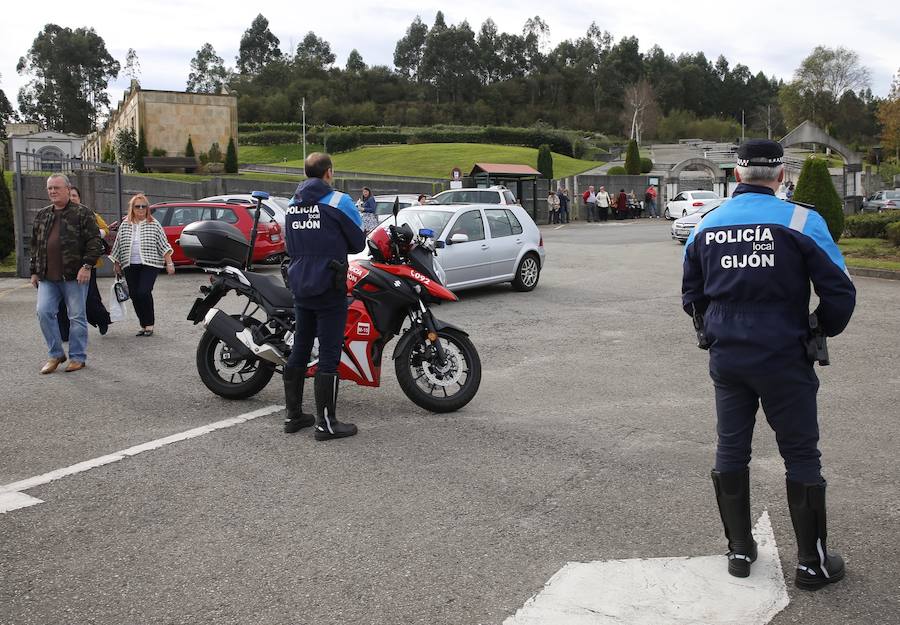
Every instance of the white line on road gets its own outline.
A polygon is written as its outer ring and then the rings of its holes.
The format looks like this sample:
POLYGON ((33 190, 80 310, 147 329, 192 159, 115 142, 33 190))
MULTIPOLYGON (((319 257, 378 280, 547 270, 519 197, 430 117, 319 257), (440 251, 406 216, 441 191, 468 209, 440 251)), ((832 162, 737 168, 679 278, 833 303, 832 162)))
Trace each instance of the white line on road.
POLYGON ((21 492, 62 478, 122 460, 129 457, 174 443, 194 438, 222 429, 234 426, 284 409, 284 405, 271 405, 248 413, 202 426, 183 432, 128 448, 117 452, 82 462, 37 476, 0 486, 0 514, 41 503, 40 499, 34 498, 21 492))
POLYGON ((564 225, 560 225, 555 228, 554 229, 554 230, 558 230, 563 228, 566 226, 564 225))

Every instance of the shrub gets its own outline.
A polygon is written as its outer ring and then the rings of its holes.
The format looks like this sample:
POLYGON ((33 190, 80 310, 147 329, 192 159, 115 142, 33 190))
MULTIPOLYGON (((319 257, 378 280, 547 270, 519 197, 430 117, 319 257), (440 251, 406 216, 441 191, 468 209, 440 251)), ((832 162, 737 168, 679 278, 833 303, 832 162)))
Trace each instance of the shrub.
POLYGON ((167 152, 165 149, 159 148, 154 148, 151 152, 151 156, 156 157, 163 157, 167 156, 167 152))
POLYGON ((104 163, 115 164, 115 155, 112 143, 108 143, 104 146, 100 161, 104 163))
POLYGON ((205 152, 201 152, 198 157, 199 162, 200 161, 201 165, 205 166, 209 161, 209 158, 207 153, 205 152))
POLYGON ((553 179, 553 160, 551 151, 549 145, 543 144, 538 148, 537 165, 537 170, 540 171, 543 177, 549 179, 553 179))
POLYGON ((208 155, 208 162, 219 163, 223 161, 223 155, 220 148, 219 144, 215 141, 211 146, 208 155))
MULTIPOLYGON (((895 246, 900 246, 900 221, 895 221, 895 222, 888 224, 885 229, 886 238, 895 246)), ((0 254, 2 254, 1 250, 0 254)))
POLYGON ((582 159, 586 154, 587 150, 587 146, 582 139, 576 139, 572 145, 572 149, 574 158, 578 159, 582 159))
MULTIPOLYGON (((259 146, 302 142, 302 133, 283 130, 267 130, 265 131, 241 133, 240 138, 242 144, 259 146)), ((308 133, 308 140, 310 139, 308 133)))
POLYGON ((2 168, 0 168, 0 260, 5 259, 15 248, 13 207, 11 195, 7 185, 5 176, 2 168))
POLYGON ((195 157, 195 152, 191 137, 190 134, 185 149, 185 157, 195 157))
POLYGON ((133 130, 122 128, 115 134, 115 153, 117 162, 121 165, 129 168, 134 171, 138 171, 137 156, 138 145, 133 130))
POLYGON ((838 241, 844 230, 844 217, 841 199, 837 193, 831 179, 826 160, 817 158, 809 158, 804 163, 798 180, 793 198, 795 201, 812 204, 817 212, 824 218, 834 241, 838 241))
POLYGON ((639 149, 636 140, 632 140, 628 143, 624 168, 629 175, 637 175, 641 173, 641 167, 639 149))
POLYGON ((652 171, 653 167, 653 163, 651 159, 646 157, 640 157, 640 173, 644 174, 652 171))
POLYGON ((622 166, 618 165, 612 167, 607 170, 607 175, 627 175, 627 170, 622 166))
POLYGON ((238 169, 238 165, 235 142, 233 137, 230 137, 226 152, 226 155, 224 165, 224 171, 227 173, 237 173, 238 169))
POLYGON ((900 211, 877 213, 853 215, 847 218, 845 224, 845 233, 849 236, 863 238, 887 238, 886 229, 888 225, 896 222, 900 222, 900 211))

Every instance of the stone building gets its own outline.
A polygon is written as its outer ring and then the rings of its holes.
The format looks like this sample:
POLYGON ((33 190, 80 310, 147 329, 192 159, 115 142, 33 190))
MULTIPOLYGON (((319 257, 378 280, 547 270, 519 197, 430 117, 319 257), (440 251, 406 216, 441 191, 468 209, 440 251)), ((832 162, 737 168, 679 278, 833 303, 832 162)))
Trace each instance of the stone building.
POLYGON ((143 127, 149 154, 155 149, 166 150, 166 156, 183 156, 189 135, 196 153, 208 152, 214 142, 218 143, 223 155, 231 137, 237 145, 237 95, 225 94, 219 95, 142 89, 137 81, 133 80, 118 106, 111 114, 104 129, 89 136, 84 146, 83 155, 84 160, 100 161, 106 145, 113 143, 117 132, 124 128, 133 130, 136 138, 143 127))
POLYGON ((24 124, 13 123, 5 125, 8 138, 6 148, 5 169, 16 172, 16 153, 25 153, 29 155, 23 165, 23 170, 58 171, 68 168, 68 159, 80 157, 85 138, 79 135, 43 130, 36 124, 24 124))

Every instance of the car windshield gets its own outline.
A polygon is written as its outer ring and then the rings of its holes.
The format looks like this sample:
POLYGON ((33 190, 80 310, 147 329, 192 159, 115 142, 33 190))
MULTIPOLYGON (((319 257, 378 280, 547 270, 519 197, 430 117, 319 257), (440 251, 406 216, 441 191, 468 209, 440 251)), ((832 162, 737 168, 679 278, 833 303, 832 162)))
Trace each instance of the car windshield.
POLYGON ((887 199, 900 199, 900 191, 886 191, 884 194, 884 198, 887 199))
POLYGON ((694 199, 718 199, 717 194, 711 191, 700 191, 698 192, 693 192, 692 195, 694 199))
MULTIPOLYGON (((443 231, 453 214, 452 212, 446 211, 415 209, 408 209, 400 212, 397 217, 397 225, 408 224, 413 231, 416 232, 423 228, 428 228, 434 231, 436 237, 443 231)), ((388 219, 381 226, 386 229, 393 221, 392 219, 388 219)))
MULTIPOLYGON (((376 215, 392 215, 394 202, 393 200, 390 201, 376 201, 376 215)), ((408 207, 412 205, 408 202, 399 201, 398 205, 401 210, 408 207)))
POLYGON ((290 205, 290 199, 282 197, 273 197, 275 196, 269 198, 280 208, 286 212, 290 205))

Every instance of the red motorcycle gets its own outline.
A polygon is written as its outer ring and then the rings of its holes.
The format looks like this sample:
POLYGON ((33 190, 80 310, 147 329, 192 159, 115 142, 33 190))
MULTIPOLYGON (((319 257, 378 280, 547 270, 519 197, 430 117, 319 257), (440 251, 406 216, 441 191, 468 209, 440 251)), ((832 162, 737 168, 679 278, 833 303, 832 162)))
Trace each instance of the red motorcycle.
MULTIPOLYGON (((347 267, 347 291, 350 301, 343 348, 338 371, 339 377, 362 386, 380 386, 383 350, 396 335, 400 337, 392 356, 398 381, 405 394, 420 407, 438 413, 456 411, 471 401, 480 386, 481 365, 478 353, 465 331, 433 316, 430 305, 459 299, 443 285, 445 275, 436 258, 433 231, 424 228, 415 233, 405 224, 377 228, 367 241, 371 260, 353 260, 347 267)), ((245 399, 261 391, 276 373, 281 373, 292 348, 295 324, 292 293, 277 278, 240 268, 247 265, 240 243, 247 244, 240 231, 222 222, 208 221, 187 225, 179 244, 210 276, 210 286, 204 285, 187 318, 206 327, 197 349, 197 368, 202 381, 212 392, 229 399, 245 399), (214 306, 231 290, 248 300, 241 313, 229 315, 214 306)), ((315 343, 306 376, 315 375, 318 347, 315 343)))

